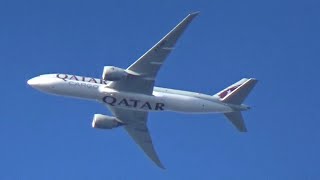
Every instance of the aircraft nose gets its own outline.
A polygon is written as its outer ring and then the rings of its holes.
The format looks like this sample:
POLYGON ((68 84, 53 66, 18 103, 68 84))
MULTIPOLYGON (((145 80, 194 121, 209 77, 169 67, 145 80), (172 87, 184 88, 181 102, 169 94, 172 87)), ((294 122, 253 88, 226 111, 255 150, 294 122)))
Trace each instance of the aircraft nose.
POLYGON ((58 83, 62 81, 61 79, 54 78, 43 76, 37 76, 39 77, 35 77, 28 80, 27 83, 30 86, 36 89, 43 91, 48 91, 52 89, 58 83))
POLYGON ((32 78, 28 80, 27 83, 29 85, 33 87, 34 87, 40 84, 39 80, 36 78, 32 78))
POLYGON ((39 90, 46 88, 48 84, 48 80, 42 77, 38 77, 40 76, 32 78, 27 81, 27 84, 36 89, 41 89, 39 90))

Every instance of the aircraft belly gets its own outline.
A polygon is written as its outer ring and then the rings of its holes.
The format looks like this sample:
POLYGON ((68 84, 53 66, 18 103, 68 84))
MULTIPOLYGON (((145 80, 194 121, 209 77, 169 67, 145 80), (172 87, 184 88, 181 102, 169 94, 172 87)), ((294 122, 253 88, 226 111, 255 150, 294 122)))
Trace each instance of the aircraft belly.
POLYGON ((222 103, 207 100, 191 96, 158 92, 154 92, 153 95, 148 95, 135 93, 123 92, 116 91, 112 89, 105 89, 101 94, 100 101, 110 106, 124 109, 128 109, 140 111, 172 111, 188 113, 205 113, 226 112, 230 112, 233 110, 222 103))
POLYGON ((165 105, 167 111, 172 111, 188 113, 201 113, 230 112, 233 110, 232 109, 224 104, 195 97, 175 94, 159 93, 154 93, 154 94, 162 99, 165 105))
POLYGON ((114 107, 125 109, 135 110, 140 111, 162 111, 166 110, 166 106, 162 98, 150 95, 140 94, 136 93, 120 92, 111 89, 109 90, 104 90, 101 95, 100 101, 101 101, 109 106, 114 107))
POLYGON ((83 84, 76 83, 72 81, 60 81, 60 82, 53 85, 52 88, 48 89, 47 90, 48 93, 65 96, 77 98, 92 100, 96 100, 99 96, 97 95, 99 94, 98 87, 100 87, 91 83, 81 83, 83 84))

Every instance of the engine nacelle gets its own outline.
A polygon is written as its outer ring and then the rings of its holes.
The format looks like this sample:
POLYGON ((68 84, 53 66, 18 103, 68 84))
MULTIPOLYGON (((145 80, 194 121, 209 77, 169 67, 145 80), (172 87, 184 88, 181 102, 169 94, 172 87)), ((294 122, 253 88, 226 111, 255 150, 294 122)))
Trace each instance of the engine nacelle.
POLYGON ((111 66, 105 66, 103 71, 102 78, 103 79, 109 81, 118 81, 125 78, 126 76, 127 78, 128 73, 123 69, 117 67, 111 66))
POLYGON ((110 129, 123 125, 123 123, 121 121, 114 117, 110 116, 108 116, 100 114, 95 114, 92 122, 92 126, 93 128, 106 129, 110 129))

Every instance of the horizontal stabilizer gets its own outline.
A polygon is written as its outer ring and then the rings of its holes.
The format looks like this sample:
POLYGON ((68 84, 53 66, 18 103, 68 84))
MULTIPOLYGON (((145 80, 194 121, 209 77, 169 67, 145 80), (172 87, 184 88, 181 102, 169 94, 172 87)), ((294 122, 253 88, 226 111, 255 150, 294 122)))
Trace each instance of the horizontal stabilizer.
POLYGON ((224 113, 224 114, 237 129, 241 132, 247 132, 247 127, 246 129, 245 123, 242 116, 241 112, 231 112, 229 113, 224 113))

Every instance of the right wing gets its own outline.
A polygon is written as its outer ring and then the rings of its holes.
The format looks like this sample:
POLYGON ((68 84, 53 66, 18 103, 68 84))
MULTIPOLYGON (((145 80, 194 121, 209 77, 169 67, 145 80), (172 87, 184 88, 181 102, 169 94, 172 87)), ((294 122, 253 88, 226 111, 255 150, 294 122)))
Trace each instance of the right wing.
POLYGON ((119 119, 123 122, 125 123, 124 127, 128 133, 146 154, 151 160, 155 162, 160 168, 164 169, 164 167, 160 161, 155 150, 153 146, 152 140, 147 127, 147 122, 148 112, 139 111, 127 110, 122 109, 109 106, 108 107, 114 116, 119 119))

